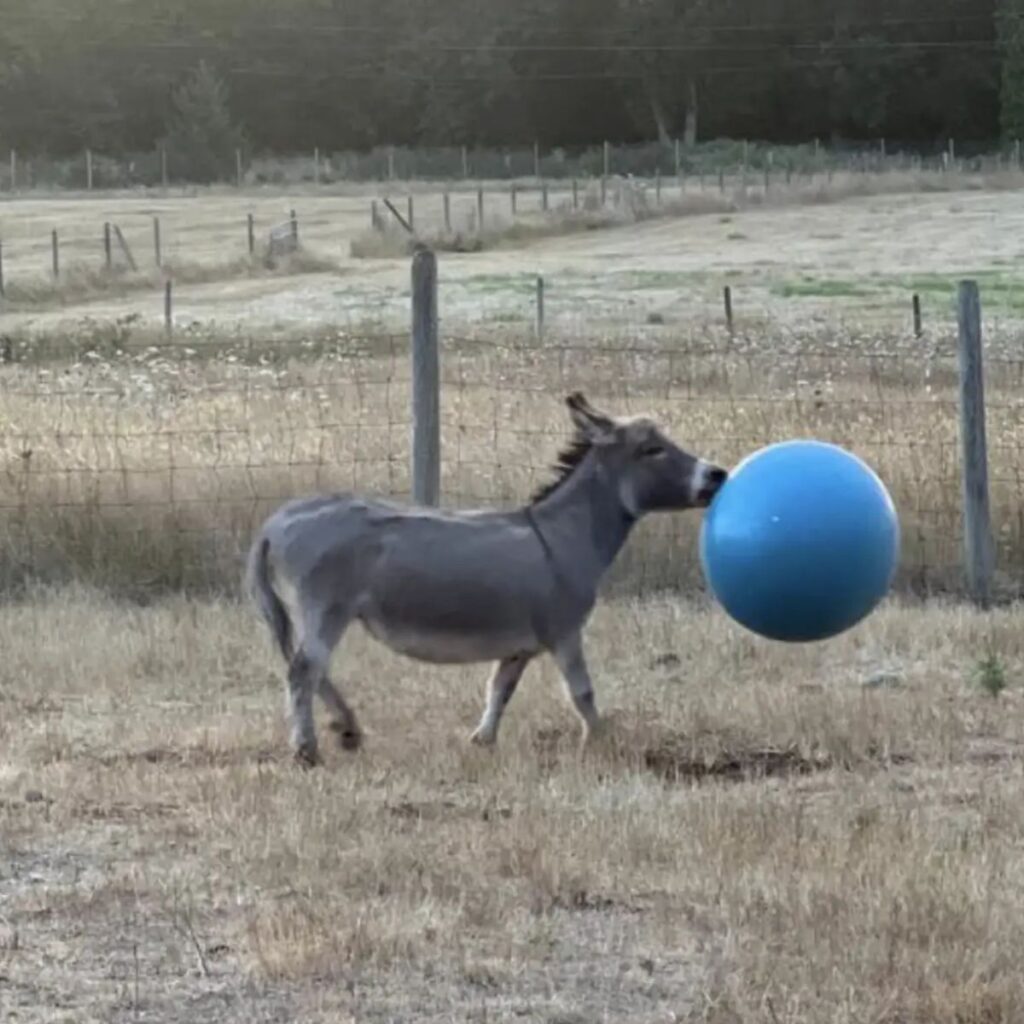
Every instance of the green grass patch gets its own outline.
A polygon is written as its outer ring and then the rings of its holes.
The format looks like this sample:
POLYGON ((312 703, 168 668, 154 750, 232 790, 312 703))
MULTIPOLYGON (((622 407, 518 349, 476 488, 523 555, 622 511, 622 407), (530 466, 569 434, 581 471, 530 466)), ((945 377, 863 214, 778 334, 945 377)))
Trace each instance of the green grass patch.
POLYGON ((821 297, 828 298, 840 297, 863 298, 874 296, 877 291, 866 282, 841 279, 822 279, 806 277, 800 279, 783 281, 772 286, 772 293, 783 298, 821 297))
POLYGON ((497 295, 504 294, 527 295, 535 293, 536 287, 536 276, 519 274, 478 274, 463 279, 458 283, 467 290, 480 295, 497 295))
POLYGON ((611 285, 617 290, 630 291, 687 289, 703 284, 706 275, 675 271, 638 270, 609 275, 611 285))
POLYGON ((956 274, 943 274, 933 273, 894 277, 877 277, 873 279, 881 286, 895 293, 918 293, 927 305, 952 310, 955 306, 959 282, 968 279, 976 281, 980 289, 983 308, 993 308, 1005 312, 1024 313, 1024 277, 996 269, 978 271, 967 270, 956 274))

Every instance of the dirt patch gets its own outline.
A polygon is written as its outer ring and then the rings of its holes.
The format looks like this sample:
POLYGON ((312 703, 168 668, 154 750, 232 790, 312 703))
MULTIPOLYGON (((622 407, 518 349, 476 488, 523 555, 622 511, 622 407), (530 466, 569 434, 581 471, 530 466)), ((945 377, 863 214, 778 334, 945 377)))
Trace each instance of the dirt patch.
POLYGON ((736 782, 745 782, 778 777, 801 776, 830 770, 835 766, 831 758, 825 754, 808 757, 793 749, 753 749, 735 753, 724 753, 707 760, 693 758, 681 744, 667 744, 645 750, 642 761, 648 770, 669 782, 704 781, 714 780, 736 782))

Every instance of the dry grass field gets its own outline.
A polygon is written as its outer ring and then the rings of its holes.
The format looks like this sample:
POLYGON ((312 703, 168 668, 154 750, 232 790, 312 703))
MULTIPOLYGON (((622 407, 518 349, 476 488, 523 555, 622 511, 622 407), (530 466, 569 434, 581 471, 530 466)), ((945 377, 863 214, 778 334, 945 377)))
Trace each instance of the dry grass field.
MULTIPOLYGON (((631 540, 587 635, 599 706, 612 717, 608 738, 580 758, 576 722, 551 664, 532 666, 491 753, 467 743, 481 708, 486 669, 438 669, 399 659, 354 631, 339 651, 336 672, 368 735, 358 755, 325 748, 325 768, 304 773, 288 758, 280 668, 257 617, 238 598, 239 558, 257 517, 282 498, 316 489, 357 487, 401 496, 409 491, 408 260, 339 258, 338 268, 182 286, 182 327, 170 342, 140 314, 142 292, 2 316, 0 468, 0 1019, 22 1022, 425 1021, 988 1024, 1024 1020, 1024 982, 1017 955, 1023 938, 1024 618, 1016 599, 1024 569, 1024 411, 1017 280, 1021 215, 1012 193, 966 191, 710 213, 442 258, 444 496, 449 503, 512 504, 543 477, 569 427, 561 397, 578 386, 611 412, 655 414, 687 448, 728 465, 762 443, 802 434, 835 440, 866 456, 891 488, 903 521, 904 557, 898 590, 881 611, 841 639, 801 648, 772 644, 745 634, 702 596, 694 555, 698 514, 652 520, 631 540), (991 475, 1000 564, 1000 607, 984 614, 960 603, 959 461, 951 298, 957 278, 978 276, 986 308, 991 475), (530 333, 530 269, 556 282, 547 336, 530 333), (726 280, 746 299, 734 337, 723 332, 715 303, 726 280), (926 299, 927 332, 915 339, 905 321, 911 286, 926 299)), ((180 200, 181 233, 243 219, 250 197, 180 200)), ((53 201, 4 204, 4 219, 55 216, 53 201)), ((90 202, 68 203, 62 216, 88 220, 90 202)), ((353 204, 350 238, 367 197, 341 199, 353 204)))
POLYGON ((956 607, 887 608, 845 639, 807 649, 757 643, 715 613, 684 600, 614 603, 601 608, 590 631, 598 698, 614 723, 605 747, 578 759, 576 724, 551 666, 537 666, 510 708, 498 749, 489 754, 467 744, 484 693, 481 672, 403 664, 357 634, 346 644, 338 669, 369 736, 358 756, 328 751, 324 769, 305 773, 288 760, 277 669, 251 616, 234 604, 171 598, 136 608, 73 588, 28 594, 2 611, 0 974, 6 1019, 21 1021, 483 1021, 934 1022, 972 1024, 1019 1020, 1024 1008, 1018 950, 1024 937, 1023 711, 1018 689, 992 699, 970 678, 977 657, 994 650, 1015 679, 1024 662, 1020 612, 977 614, 956 607))

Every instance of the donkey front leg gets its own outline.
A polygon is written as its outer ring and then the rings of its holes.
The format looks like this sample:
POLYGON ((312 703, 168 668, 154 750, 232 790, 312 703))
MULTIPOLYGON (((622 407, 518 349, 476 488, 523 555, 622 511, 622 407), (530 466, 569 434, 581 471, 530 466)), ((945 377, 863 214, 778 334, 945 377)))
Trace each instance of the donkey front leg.
POLYGON ((584 744, 600 732, 603 723, 596 708, 593 689, 582 646, 582 635, 577 632, 564 640, 552 653, 565 681, 567 691, 575 710, 583 722, 584 729, 582 739, 584 744))
POLYGON ((471 737, 471 742, 480 745, 489 746, 495 743, 502 714, 512 697, 526 667, 532 659, 532 655, 523 655, 505 659, 497 664, 488 683, 488 697, 486 707, 478 727, 471 737))

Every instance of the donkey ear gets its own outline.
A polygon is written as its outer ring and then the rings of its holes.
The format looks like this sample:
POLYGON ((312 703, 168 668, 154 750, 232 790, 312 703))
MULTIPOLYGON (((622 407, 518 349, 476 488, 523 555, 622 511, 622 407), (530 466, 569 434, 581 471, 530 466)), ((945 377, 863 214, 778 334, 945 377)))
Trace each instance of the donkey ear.
POLYGON ((577 429, 594 444, 608 437, 614 431, 614 423, 611 418, 595 410, 581 392, 573 392, 565 399, 570 412, 571 417, 577 429))

